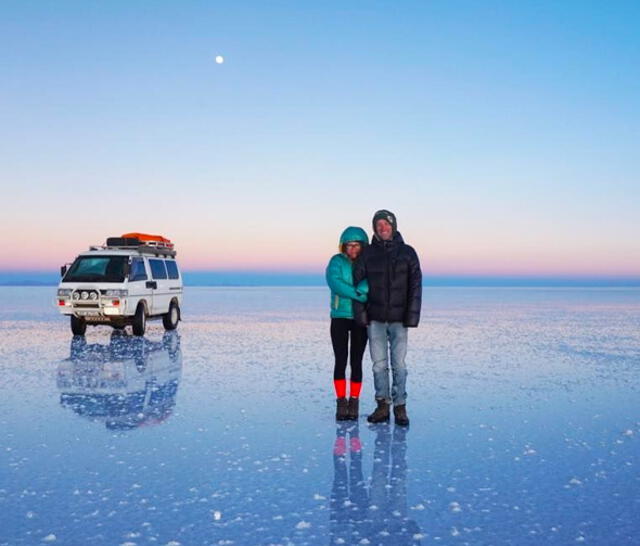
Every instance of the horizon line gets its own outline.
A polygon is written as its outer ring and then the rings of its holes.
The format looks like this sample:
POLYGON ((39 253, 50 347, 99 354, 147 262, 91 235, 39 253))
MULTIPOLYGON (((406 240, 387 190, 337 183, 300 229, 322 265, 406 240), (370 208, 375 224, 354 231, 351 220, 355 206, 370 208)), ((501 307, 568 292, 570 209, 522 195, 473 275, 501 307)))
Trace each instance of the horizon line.
MULTIPOLYGON (((613 279, 620 278, 640 280, 640 271, 631 273, 625 272, 616 273, 567 271, 563 272, 540 272, 488 271, 455 273, 450 271, 436 272, 432 273, 423 271, 423 277, 454 278, 573 278, 613 279)), ((298 269, 240 268, 222 268, 216 269, 188 268, 180 268, 184 274, 195 275, 229 275, 233 274, 246 275, 320 276, 324 277, 325 271, 324 267, 315 269, 302 268, 298 269)), ((58 267, 54 268, 0 268, 0 277, 11 275, 43 275, 58 276, 58 267)))
MULTIPOLYGON (((437 274, 423 274, 423 286, 428 287, 446 286, 471 287, 640 287, 640 275, 629 275, 545 274, 465 274, 459 275, 437 274)), ((312 272, 229 270, 194 271, 183 270, 184 286, 253 287, 266 286, 326 286, 324 273, 312 272)), ((0 271, 0 286, 35 286, 56 286, 59 282, 59 274, 48 271, 25 271, 0 271)))

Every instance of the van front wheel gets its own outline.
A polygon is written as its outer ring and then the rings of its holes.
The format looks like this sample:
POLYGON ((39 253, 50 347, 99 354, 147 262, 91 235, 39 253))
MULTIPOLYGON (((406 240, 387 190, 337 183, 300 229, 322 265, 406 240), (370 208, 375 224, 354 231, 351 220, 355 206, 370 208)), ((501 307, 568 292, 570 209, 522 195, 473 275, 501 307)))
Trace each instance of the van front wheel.
POLYGON ((78 317, 71 315, 70 319, 71 329, 73 334, 81 336, 85 335, 87 325, 85 318, 78 317))
POLYGON ((132 326, 132 330, 134 335, 139 336, 144 336, 146 328, 146 315, 144 305, 139 304, 137 308, 133 319, 132 326))
POLYGON ((169 311, 163 317, 163 324, 166 330, 176 330, 180 316, 180 312, 178 304, 172 302, 170 306, 169 311))

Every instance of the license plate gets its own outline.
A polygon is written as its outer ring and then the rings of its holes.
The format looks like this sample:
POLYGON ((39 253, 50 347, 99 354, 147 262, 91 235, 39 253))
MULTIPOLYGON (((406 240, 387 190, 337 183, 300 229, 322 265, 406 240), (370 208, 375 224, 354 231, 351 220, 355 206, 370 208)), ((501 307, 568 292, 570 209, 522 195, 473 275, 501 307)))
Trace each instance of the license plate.
POLYGON ((98 317, 100 316, 100 312, 98 311, 79 311, 78 314, 83 316, 86 317, 98 317))

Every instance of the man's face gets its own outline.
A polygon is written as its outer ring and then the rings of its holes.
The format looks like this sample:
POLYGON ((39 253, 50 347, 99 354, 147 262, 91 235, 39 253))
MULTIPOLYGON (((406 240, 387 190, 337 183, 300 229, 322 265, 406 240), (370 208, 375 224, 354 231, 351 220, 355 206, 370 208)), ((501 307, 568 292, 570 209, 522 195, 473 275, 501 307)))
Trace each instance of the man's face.
POLYGON ((393 229, 391 225, 387 220, 383 219, 376 220, 376 233, 379 238, 385 241, 391 240, 393 233, 393 229))

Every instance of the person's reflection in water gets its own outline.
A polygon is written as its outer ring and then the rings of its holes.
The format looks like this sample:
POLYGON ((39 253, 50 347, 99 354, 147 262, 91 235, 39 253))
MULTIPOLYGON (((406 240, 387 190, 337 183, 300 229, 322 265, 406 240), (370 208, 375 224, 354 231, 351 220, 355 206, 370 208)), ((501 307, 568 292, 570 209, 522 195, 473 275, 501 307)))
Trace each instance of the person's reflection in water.
POLYGON ((336 436, 333 451, 334 479, 330 503, 331 511, 331 544, 350 544, 354 542, 359 542, 363 524, 367 516, 368 500, 362 468, 362 450, 357 423, 340 423, 336 430, 336 436))
POLYGON ((338 426, 333 454, 334 466, 334 480, 331 498, 331 544, 408 545, 421 544, 420 530, 416 522, 408 518, 407 499, 406 427, 391 427, 385 424, 371 427, 376 433, 372 474, 368 495, 362 471, 362 452, 357 424, 338 426))
POLYGON ((420 530, 416 522, 408 518, 407 495, 406 435, 409 433, 407 428, 398 426, 393 427, 383 424, 375 426, 376 434, 372 475, 369 499, 369 506, 372 523, 369 540, 370 544, 398 545, 420 544, 420 530))
POLYGON ((176 396, 182 368, 182 359, 179 334, 174 331, 165 333, 161 342, 155 342, 139 337, 133 337, 115 330, 108 345, 87 343, 85 338, 77 336, 71 341, 70 356, 58 366, 58 387, 61 393, 60 400, 61 405, 72 409, 75 413, 93 420, 104 422, 108 429, 125 430, 164 422, 172 413, 176 400, 176 396))

